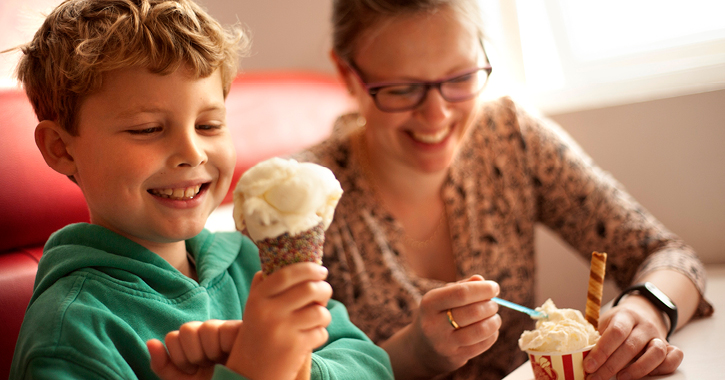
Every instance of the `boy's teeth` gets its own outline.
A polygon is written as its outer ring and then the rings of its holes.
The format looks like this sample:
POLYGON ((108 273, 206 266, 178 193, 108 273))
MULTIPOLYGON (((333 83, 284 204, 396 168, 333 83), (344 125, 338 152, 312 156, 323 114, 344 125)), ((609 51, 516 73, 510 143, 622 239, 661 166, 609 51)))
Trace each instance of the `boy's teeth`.
POLYGON ((447 136, 450 130, 450 127, 447 127, 434 134, 425 134, 413 132, 412 134, 415 139, 421 142, 432 144, 440 142, 447 136))
POLYGON ((198 194, 201 187, 200 185, 186 188, 174 188, 156 189, 152 189, 151 192, 155 195, 167 198, 178 200, 187 200, 192 199, 198 194))

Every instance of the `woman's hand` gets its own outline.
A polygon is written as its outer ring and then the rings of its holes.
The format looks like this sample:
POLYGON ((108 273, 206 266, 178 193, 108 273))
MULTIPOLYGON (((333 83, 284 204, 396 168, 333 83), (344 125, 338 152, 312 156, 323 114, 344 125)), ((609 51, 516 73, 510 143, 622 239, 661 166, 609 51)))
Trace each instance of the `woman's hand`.
POLYGON ((432 290, 424 295, 414 321, 381 345, 390 354, 396 379, 414 378, 418 376, 432 376, 454 370, 462 366, 470 359, 489 349, 497 339, 501 322, 498 312, 498 305, 489 299, 498 295, 500 289, 497 283, 490 281, 484 281, 483 277, 476 275, 468 279, 432 290), (447 314, 450 309, 452 319, 459 328, 454 327, 447 314))
POLYGON ((327 328, 332 318, 326 306, 332 294, 331 286, 324 281, 327 275, 327 269, 315 263, 297 263, 278 270, 264 279, 259 271, 253 279, 244 312, 244 319, 226 364, 228 368, 251 379, 293 379, 312 350, 324 344, 328 338, 327 328))
POLYGON ((618 380, 638 379, 648 375, 658 375, 674 372, 680 364, 684 356, 682 351, 678 348, 669 344, 666 340, 666 327, 661 313, 645 299, 639 296, 629 296, 618 306, 613 308, 602 315, 599 328, 602 337, 584 361, 584 368, 587 373, 592 373, 586 379, 591 380, 607 380, 616 375, 618 380))
POLYGON ((225 363, 243 321, 239 320, 222 321, 218 320, 210 320, 205 322, 190 322, 181 326, 179 330, 170 332, 166 335, 164 344, 156 339, 148 340, 147 345, 151 358, 151 368, 162 380, 202 380, 211 378, 214 365, 225 363))

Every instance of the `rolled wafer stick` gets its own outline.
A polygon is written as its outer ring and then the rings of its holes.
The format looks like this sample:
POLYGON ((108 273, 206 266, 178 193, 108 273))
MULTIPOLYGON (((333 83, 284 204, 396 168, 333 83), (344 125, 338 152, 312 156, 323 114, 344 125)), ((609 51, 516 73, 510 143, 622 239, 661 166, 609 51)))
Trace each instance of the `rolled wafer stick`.
POLYGON ((588 287, 587 299, 585 311, 585 319, 596 328, 598 328, 598 324, 603 290, 603 284, 605 275, 607 254, 603 253, 593 252, 592 255, 590 267, 590 273, 588 287))

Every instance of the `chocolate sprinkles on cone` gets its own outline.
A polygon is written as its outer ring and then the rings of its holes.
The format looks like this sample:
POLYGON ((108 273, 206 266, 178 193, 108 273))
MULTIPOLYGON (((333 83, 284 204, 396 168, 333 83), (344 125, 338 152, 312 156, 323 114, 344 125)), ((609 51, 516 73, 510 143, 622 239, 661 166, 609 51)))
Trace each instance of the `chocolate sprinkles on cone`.
POLYGON ((593 252, 592 255, 590 267, 590 273, 588 287, 587 299, 585 311, 585 319, 596 328, 598 328, 598 324, 603 290, 603 284, 605 275, 607 254, 603 253, 593 252))

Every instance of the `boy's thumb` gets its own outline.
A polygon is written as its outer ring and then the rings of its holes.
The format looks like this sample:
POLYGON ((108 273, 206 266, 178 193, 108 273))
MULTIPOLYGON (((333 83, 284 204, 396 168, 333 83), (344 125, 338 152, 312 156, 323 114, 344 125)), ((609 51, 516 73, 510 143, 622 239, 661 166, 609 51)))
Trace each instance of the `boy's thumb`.
POLYGON ((168 366, 170 359, 163 343, 157 339, 152 339, 146 342, 146 343, 150 356, 150 366, 153 372, 163 379, 168 378, 166 376, 170 375, 168 366))

